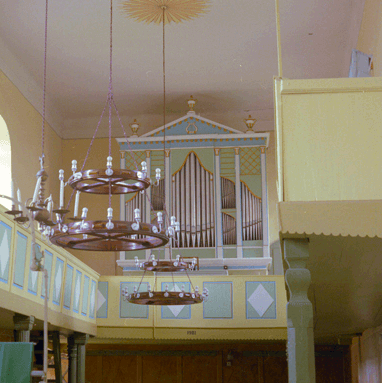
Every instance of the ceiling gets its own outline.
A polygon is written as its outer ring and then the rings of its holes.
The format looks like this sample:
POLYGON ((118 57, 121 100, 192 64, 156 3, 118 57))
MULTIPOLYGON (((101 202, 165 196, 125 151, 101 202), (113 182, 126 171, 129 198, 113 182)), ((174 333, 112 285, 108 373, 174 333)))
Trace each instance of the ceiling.
MULTIPOLYGON (((210 12, 199 18, 166 27, 166 80, 168 121, 181 117, 188 110, 186 101, 191 94, 199 100, 195 111, 205 117, 239 130, 246 130, 243 120, 250 112, 257 120, 255 131, 273 130, 273 76, 277 74, 277 62, 275 6, 273 1, 232 0, 211 0, 210 12)), ((47 119, 62 138, 91 137, 103 108, 107 96, 109 59, 109 1, 105 0, 49 0, 47 88, 47 119)), ((362 15, 364 0, 280 0, 280 11, 284 78, 331 78, 347 76, 352 48, 356 46, 362 15)), ((122 0, 114 0, 114 45, 113 72, 115 100, 126 126, 136 117, 142 126, 141 134, 162 125, 163 96, 162 71, 162 27, 157 25, 141 23, 128 19, 122 12, 122 0)), ((40 111, 43 64, 45 1, 14 0, 2 2, 0 16, 0 67, 35 107, 40 111)), ((107 136, 106 117, 98 136, 107 136)), ((114 124, 113 136, 123 136, 120 128, 114 124)))

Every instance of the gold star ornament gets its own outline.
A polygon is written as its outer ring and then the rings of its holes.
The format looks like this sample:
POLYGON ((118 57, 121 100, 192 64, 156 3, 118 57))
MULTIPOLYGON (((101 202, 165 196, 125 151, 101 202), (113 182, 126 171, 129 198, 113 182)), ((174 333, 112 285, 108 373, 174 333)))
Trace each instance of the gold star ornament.
POLYGON ((203 15, 209 10, 210 0, 127 0, 122 3, 122 10, 128 17, 140 22, 153 23, 159 24, 163 23, 163 15, 165 24, 168 24, 172 22, 179 23, 183 21, 187 21, 203 15))

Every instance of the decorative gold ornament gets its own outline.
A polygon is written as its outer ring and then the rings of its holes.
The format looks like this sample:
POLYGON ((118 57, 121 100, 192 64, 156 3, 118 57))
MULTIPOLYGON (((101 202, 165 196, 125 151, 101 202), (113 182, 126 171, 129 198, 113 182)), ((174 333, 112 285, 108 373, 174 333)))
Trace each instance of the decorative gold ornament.
POLYGON ((197 100, 193 98, 193 96, 191 95, 189 100, 187 100, 188 105, 190 109, 190 111, 194 111, 195 104, 197 103, 197 100))
POLYGON ((251 117, 253 116, 249 115, 247 119, 244 119, 244 121, 247 127, 247 133, 249 132, 253 132, 253 129, 252 129, 257 120, 251 117))
POLYGON ((137 121, 138 120, 134 119, 133 123, 130 124, 130 127, 132 131, 133 135, 133 137, 137 137, 137 133, 139 129, 140 125, 137 121))
POLYGON ((179 23, 183 21, 187 21, 201 16, 207 12, 210 5, 210 0, 127 0, 122 3, 122 10, 126 13, 128 17, 140 22, 162 24, 164 14, 164 23, 168 24, 172 22, 179 23))

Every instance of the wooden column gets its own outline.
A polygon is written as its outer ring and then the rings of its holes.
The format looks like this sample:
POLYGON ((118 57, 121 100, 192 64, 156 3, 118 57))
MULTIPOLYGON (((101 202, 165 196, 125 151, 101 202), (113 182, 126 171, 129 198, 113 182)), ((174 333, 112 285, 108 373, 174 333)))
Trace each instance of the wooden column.
MULTIPOLYGON (((120 196, 120 220, 123 221, 127 218, 126 217, 125 210, 126 210, 125 205, 125 196, 126 195, 122 194, 120 196)), ((126 167, 126 163, 125 158, 126 152, 124 151, 120 151, 120 157, 121 155, 120 162, 120 169, 125 169, 126 167)), ((125 260, 125 253, 124 251, 120 251, 119 254, 119 259, 121 260, 125 260)))
POLYGON ((221 188, 220 165, 220 148, 214 148, 215 157, 214 166, 215 195, 215 208, 216 212, 215 227, 215 238, 217 254, 217 258, 223 258, 223 241, 222 218, 222 211, 221 192, 221 188))
POLYGON ((79 333, 75 333, 75 341, 77 345, 77 383, 85 383, 85 370, 86 350, 86 346, 89 337, 88 334, 79 333))
POLYGON ((290 293, 290 298, 287 304, 287 325, 288 339, 287 343, 288 363, 288 371, 289 383, 315 383, 315 364, 314 345, 313 322, 313 310, 312 305, 308 298, 307 294, 311 279, 310 273, 306 266, 306 262, 309 256, 308 239, 284 239, 284 255, 289 267, 285 275, 286 282, 290 293))
MULTIPOLYGON (((146 189, 145 194, 145 204, 144 202, 145 210, 145 222, 147 223, 151 223, 151 206, 149 200, 149 198, 151 202, 151 187, 150 187, 146 189)), ((150 178, 151 176, 151 152, 150 150, 146 150, 146 154, 147 172, 147 177, 150 178)), ((149 258, 151 252, 150 249, 145 251, 146 255, 146 259, 150 259, 149 258)), ((152 182, 156 181, 154 176, 152 182)), ((142 215, 143 217, 143 213, 142 211, 142 215)))
POLYGON ((35 319, 34 316, 27 316, 16 313, 13 317, 14 327, 14 328, 16 332, 16 341, 19 342, 30 342, 30 332, 33 328, 34 323, 35 319))
POLYGON ((241 197, 241 191, 240 168, 240 148, 234 148, 235 152, 235 184, 236 206, 236 228, 237 258, 243 258, 243 250, 242 229, 242 220, 241 197))
POLYGON ((261 170, 262 192, 262 219, 263 241, 263 257, 270 257, 269 240, 268 214, 267 191, 267 186, 266 163, 266 156, 265 147, 261 147, 261 170))

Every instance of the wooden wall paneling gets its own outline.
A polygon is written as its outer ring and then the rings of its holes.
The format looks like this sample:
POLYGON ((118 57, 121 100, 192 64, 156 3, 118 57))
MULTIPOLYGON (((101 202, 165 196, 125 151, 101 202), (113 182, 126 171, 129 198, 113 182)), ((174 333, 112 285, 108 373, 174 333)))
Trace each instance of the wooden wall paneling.
POLYGON ((178 356, 177 359, 177 383, 183 383, 183 379, 182 362, 182 356, 178 356))
POLYGON ((285 356, 281 357, 277 356, 264 356, 261 357, 263 365, 263 381, 259 381, 262 383, 288 383, 288 377, 287 360, 285 356))
POLYGON ((102 358, 102 383, 124 383, 126 382, 133 383, 137 382, 137 356, 133 355, 125 355, 121 356, 117 355, 103 355, 102 358))
POLYGON ((225 352, 222 359, 223 383, 259 383, 259 357, 255 356, 246 357, 241 353, 233 353, 233 359, 231 362, 231 366, 227 366, 227 356, 228 352, 225 352))
POLYGON ((202 383, 211 382, 209 383, 217 382, 218 370, 217 366, 219 359, 215 356, 198 355, 188 356, 182 356, 183 362, 183 383, 202 383))
POLYGON ((177 357, 175 356, 144 355, 142 358, 142 383, 177 383, 177 357))
POLYGON ((344 370, 344 362, 343 358, 338 357, 316 356, 315 360, 316 362, 316 383, 345 383, 344 370))
POLYGON ((264 358, 262 357, 258 357, 258 382, 261 383, 265 383, 264 376, 264 358))
POLYGON ((138 355, 140 356, 137 356, 137 383, 142 383, 143 378, 142 365, 142 356, 138 355))
POLYGON ((223 381, 223 374, 222 370, 223 366, 223 357, 222 352, 219 352, 217 356, 216 355, 217 363, 217 383, 222 383, 223 381))
MULTIPOLYGON (((86 356, 85 365, 85 371, 86 383, 102 383, 102 356, 86 356)), ((64 372, 66 369, 65 367, 64 372)))

